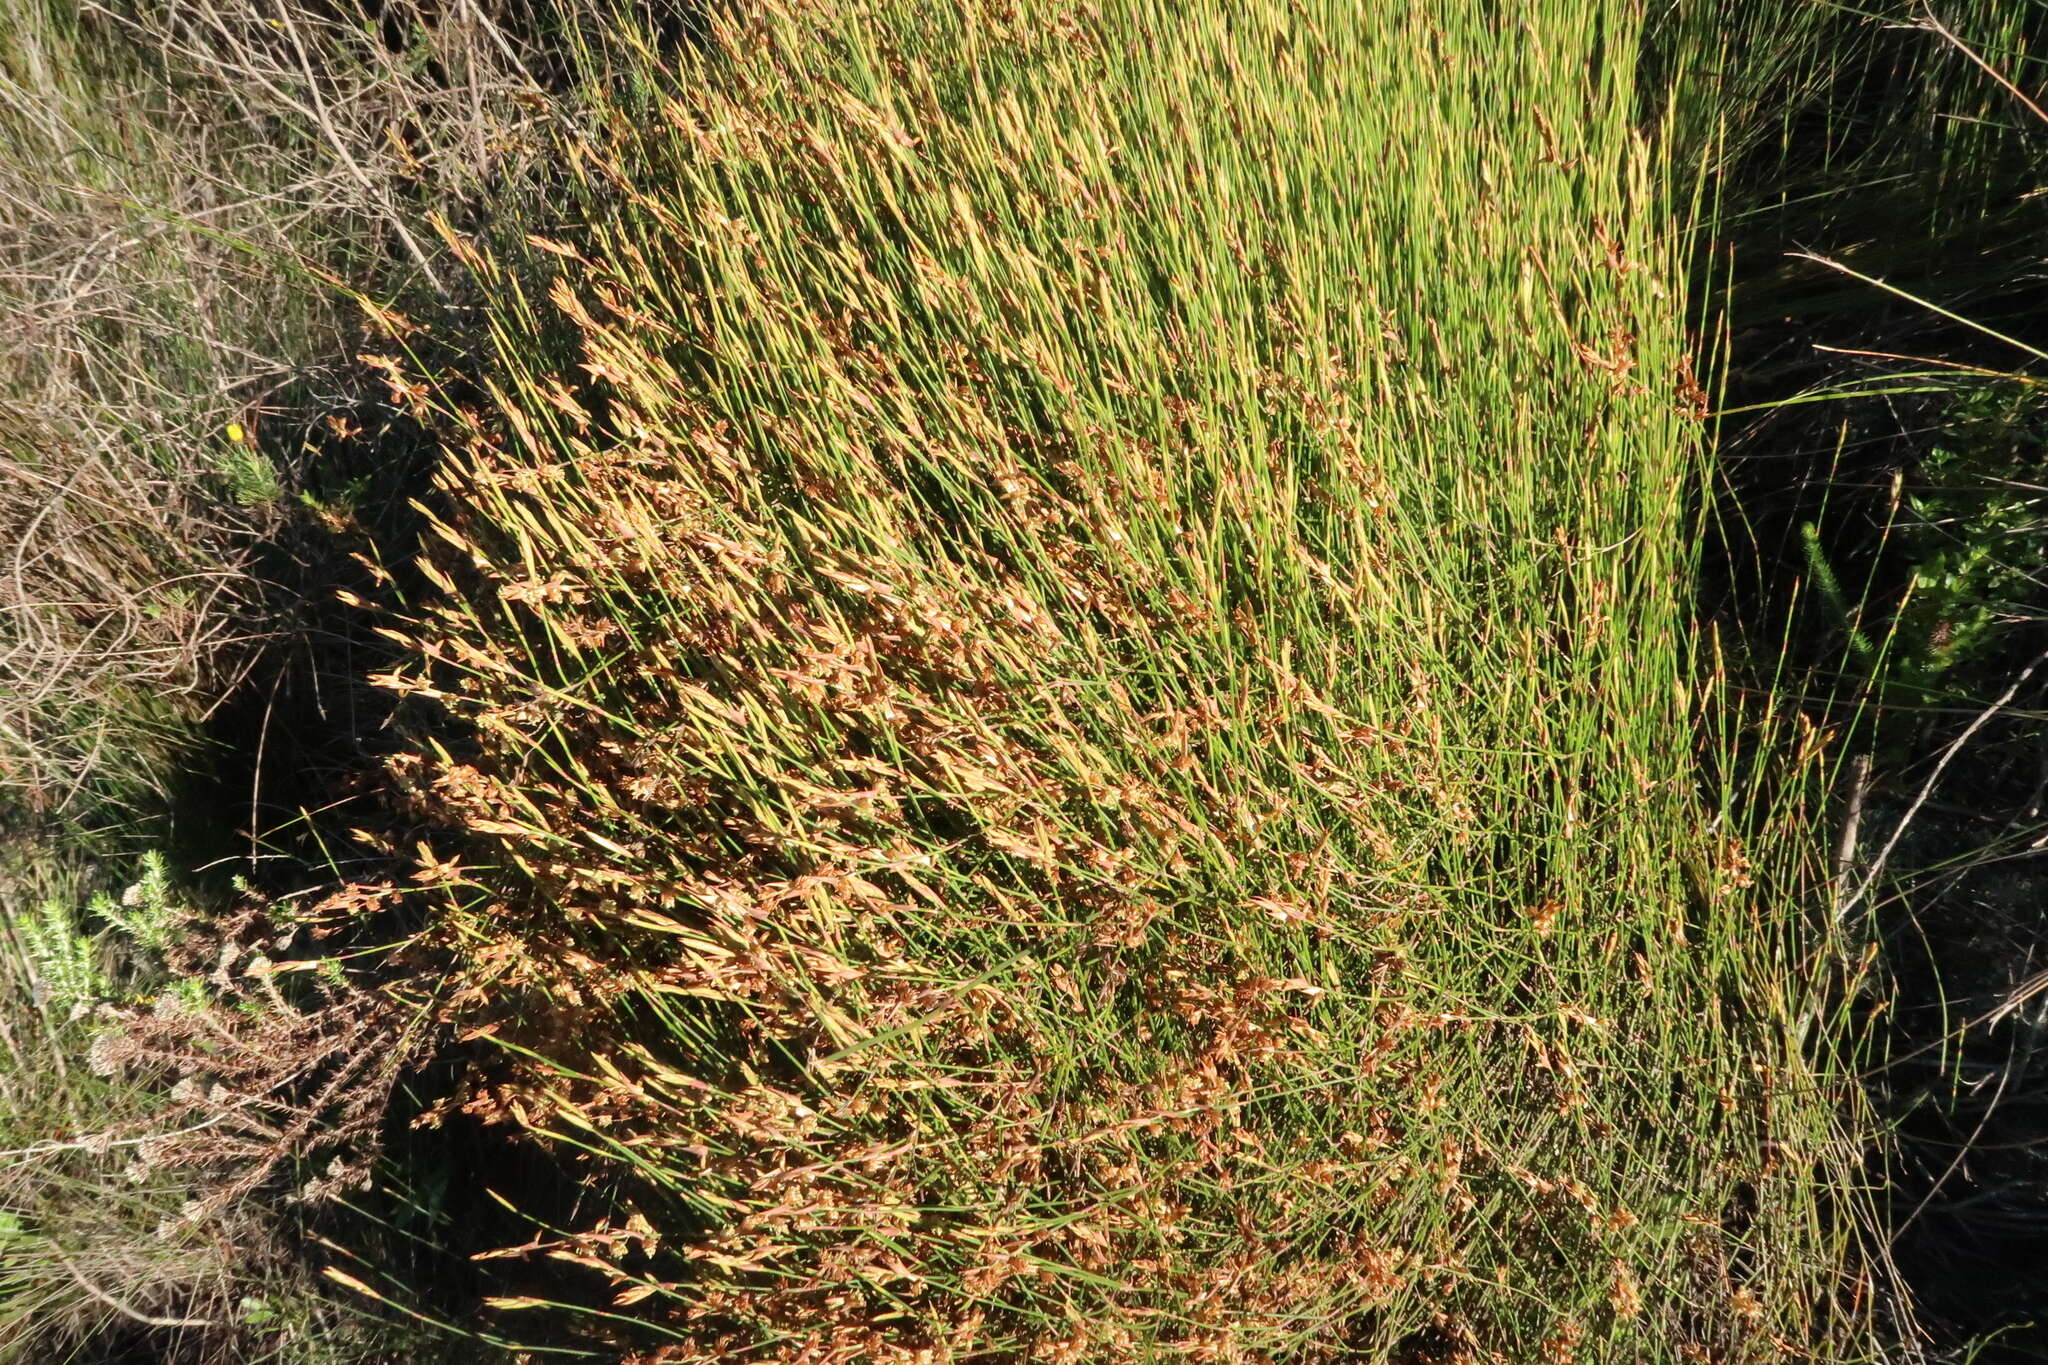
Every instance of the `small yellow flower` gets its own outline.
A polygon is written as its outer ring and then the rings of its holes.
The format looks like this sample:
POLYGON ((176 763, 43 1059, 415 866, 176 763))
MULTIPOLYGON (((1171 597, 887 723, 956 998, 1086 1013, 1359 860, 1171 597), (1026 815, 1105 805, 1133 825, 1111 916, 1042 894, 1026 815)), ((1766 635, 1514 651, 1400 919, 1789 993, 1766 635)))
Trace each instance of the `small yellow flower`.
POLYGON ((226 425, 225 433, 230 442, 238 444, 246 442, 247 437, 245 429, 237 422, 231 422, 226 425))

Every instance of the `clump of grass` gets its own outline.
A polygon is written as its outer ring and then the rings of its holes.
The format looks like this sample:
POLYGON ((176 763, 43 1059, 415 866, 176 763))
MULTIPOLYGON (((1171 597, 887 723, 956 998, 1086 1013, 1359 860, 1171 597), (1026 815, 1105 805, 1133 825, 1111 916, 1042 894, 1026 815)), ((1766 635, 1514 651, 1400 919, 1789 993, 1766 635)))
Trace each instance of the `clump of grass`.
POLYGON ((1703 439, 1677 300, 1689 190, 1635 128, 1640 15, 1627 3, 1551 6, 1524 19, 1438 2, 1368 25, 1349 6, 847 6, 828 0, 722 17, 636 117, 569 143, 576 185, 553 236, 451 234, 495 329, 481 383, 435 394, 393 358, 393 401, 436 407, 452 445, 428 572, 440 596, 391 626, 422 731, 393 776, 424 836, 413 861, 459 971, 449 1018, 502 1052, 454 1105, 578 1156, 603 1198, 503 1255, 552 1258, 587 1283, 495 1304, 505 1315, 561 1313, 634 1360, 1759 1360, 1785 1353, 1865 1359, 1872 1302, 1840 1082, 1808 1032, 1830 1005, 1829 943, 1799 915, 1798 769, 1783 805, 1737 806, 1739 752, 1716 741, 1727 785, 1701 787, 1694 728, 1719 700, 1687 623, 1703 439))
POLYGON ((277 671, 259 647, 289 633, 297 607, 275 581, 279 549, 309 536, 295 494, 337 483, 334 431, 377 428, 360 395, 362 339, 454 305, 427 221, 432 212, 479 216, 529 178, 539 89, 499 11, 447 22, 402 0, 389 4, 25 0, 0 15, 0 302, 13 324, 0 344, 0 652, 0 794, 19 817, 80 826, 161 809, 189 766, 193 733, 254 667, 277 671))
POLYGON ((277 338, 310 323, 303 290, 206 234, 248 228, 253 217, 211 173, 226 172, 260 195, 263 178, 206 146, 207 132, 100 16, 34 0, 0 16, 0 119, 8 148, 0 163, 0 295, 14 324, 0 351, 0 522, 10 550, 0 594, 0 770, 8 805, 32 818, 95 822, 108 795, 119 805, 160 787, 252 591, 243 558, 257 522, 211 490, 225 426, 261 399, 257 385, 282 373, 277 338))

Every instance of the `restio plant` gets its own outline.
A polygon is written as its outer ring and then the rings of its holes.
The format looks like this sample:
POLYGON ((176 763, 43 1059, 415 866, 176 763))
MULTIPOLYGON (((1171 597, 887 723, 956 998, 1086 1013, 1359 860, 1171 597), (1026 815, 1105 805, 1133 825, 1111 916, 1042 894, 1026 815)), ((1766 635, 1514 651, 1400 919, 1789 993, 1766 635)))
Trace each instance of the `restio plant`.
MULTIPOLYGON (((280 813, 259 769, 233 792, 252 882, 189 908, 154 854, 129 895, 40 897, 16 913, 0 1124, 23 1159, 0 1173, 0 1361, 152 1351, 165 1359, 428 1359, 430 1339, 509 1360, 800 1362, 1877 1362, 1913 1327, 1877 1235, 1856 1016, 1862 943, 1829 915, 1821 780, 1832 754, 1783 679, 1736 687, 1694 603, 1715 468, 1691 294, 1719 193, 1833 89, 1826 8, 1588 3, 776 0, 730 5, 131 2, 0 22, 0 111, 28 147, 89 149, 60 183, 1 165, 8 288, 56 344, 7 356, 6 470, 89 470, 54 507, 0 495, 26 550, 7 584, 0 759, 39 820, 82 817, 115 753, 160 776, 196 749, 121 744, 148 714, 185 741, 217 704, 334 727, 360 770, 280 813), (306 547, 283 529, 309 514, 350 577, 337 630, 330 583, 260 579, 306 547), (158 490, 142 519, 86 516, 120 487, 158 490), (435 476, 392 496, 393 433, 435 476), (115 241, 106 293, 60 286, 115 241), (293 648, 236 657, 251 619, 293 648), (305 657, 272 681, 246 660, 305 657)), ((2007 579, 1936 532, 1963 514, 2027 525, 2003 494, 1972 504, 1967 434, 1911 503, 1933 680, 1988 638, 2007 579)))
MULTIPOLYGON (((822 4, 724 12, 620 85, 620 116, 563 132, 569 180, 548 221, 444 234, 492 330, 475 368, 440 375, 392 347, 368 360, 446 447, 413 601, 378 606, 409 740, 387 766, 411 876, 364 900, 366 924, 402 903, 455 974, 434 1009, 488 1057, 429 1119, 482 1120, 551 1154, 601 1197, 551 1203, 499 1189, 531 1231, 488 1259, 556 1271, 490 1303, 493 1327, 639 1361, 1632 1360, 1863 1358, 1880 1267, 1860 1259, 1854 1088, 1810 1025, 1833 1009, 1838 945, 1788 906, 1817 870, 1797 835, 1812 748, 1764 785, 1688 617, 1705 440, 1677 294, 1694 188, 1637 125, 1642 13, 1623 2, 1515 15, 1457 3, 1403 5, 1370 23, 1353 7, 822 4), (1726 785, 1700 783, 1701 721, 1726 785)), ((405 1285, 355 1269, 366 1292, 402 1299, 405 1285)))

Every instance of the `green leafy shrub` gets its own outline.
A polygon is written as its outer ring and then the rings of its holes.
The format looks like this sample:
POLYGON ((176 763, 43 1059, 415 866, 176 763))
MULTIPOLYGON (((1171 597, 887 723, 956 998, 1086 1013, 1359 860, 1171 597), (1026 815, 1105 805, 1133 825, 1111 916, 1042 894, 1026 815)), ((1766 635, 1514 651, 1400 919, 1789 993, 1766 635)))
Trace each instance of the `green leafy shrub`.
POLYGON ((2003 662, 2011 641, 2000 628, 2028 618, 2048 596, 2041 579, 2040 537, 2043 523, 2044 436, 2048 436, 2048 405, 2035 385, 2020 383, 1989 383, 1963 393, 1951 408, 1932 449, 1907 476, 1898 552, 1910 566, 1909 588, 1899 608, 1894 676, 1903 684, 1933 691, 1958 682, 1965 691, 1978 687, 1983 665, 2003 662))
POLYGON ((104 969, 97 944, 83 928, 73 907, 53 898, 12 926, 22 948, 36 1004, 47 1006, 68 1020, 80 1017, 110 992, 112 984, 104 969))
POLYGON ((119 894, 99 892, 81 909, 59 898, 49 898, 14 925, 36 1000, 67 1019, 78 1019, 117 995, 116 977, 106 964, 118 960, 130 991, 165 986, 187 999, 205 983, 186 978, 165 982, 164 956, 194 913, 173 894, 164 855, 153 851, 143 855, 140 878, 119 894), (121 941, 110 945, 102 940, 109 931, 121 941))

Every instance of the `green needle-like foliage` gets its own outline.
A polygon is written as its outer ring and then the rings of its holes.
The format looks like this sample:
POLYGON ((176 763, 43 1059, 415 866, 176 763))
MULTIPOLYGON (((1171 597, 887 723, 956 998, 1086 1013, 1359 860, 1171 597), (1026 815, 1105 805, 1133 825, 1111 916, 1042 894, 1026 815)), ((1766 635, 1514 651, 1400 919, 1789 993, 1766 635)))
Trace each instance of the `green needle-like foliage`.
MULTIPOLYGON (((391 359, 394 400, 433 410, 451 441, 429 569, 441 593, 394 626, 421 739, 394 765, 460 978, 451 1017, 505 1053, 462 1103, 580 1159, 607 1196, 526 1249, 589 1271, 588 1328, 659 1360, 1550 1360, 1855 1359, 1873 1297, 1852 1245, 1859 1215, 1846 1094, 1811 1026, 1830 1008, 1829 946, 1801 914, 1800 767, 1766 783, 1733 735, 1689 613, 1704 442, 1682 323, 1694 184, 1638 123, 1642 12, 1621 0, 1519 9, 1476 3, 917 4, 822 1, 728 14, 668 72, 625 83, 615 126, 565 140, 572 188, 540 235, 454 236, 494 331, 480 374, 442 387, 391 359)), ((507 1313, 576 1307, 523 1295, 507 1313)))

